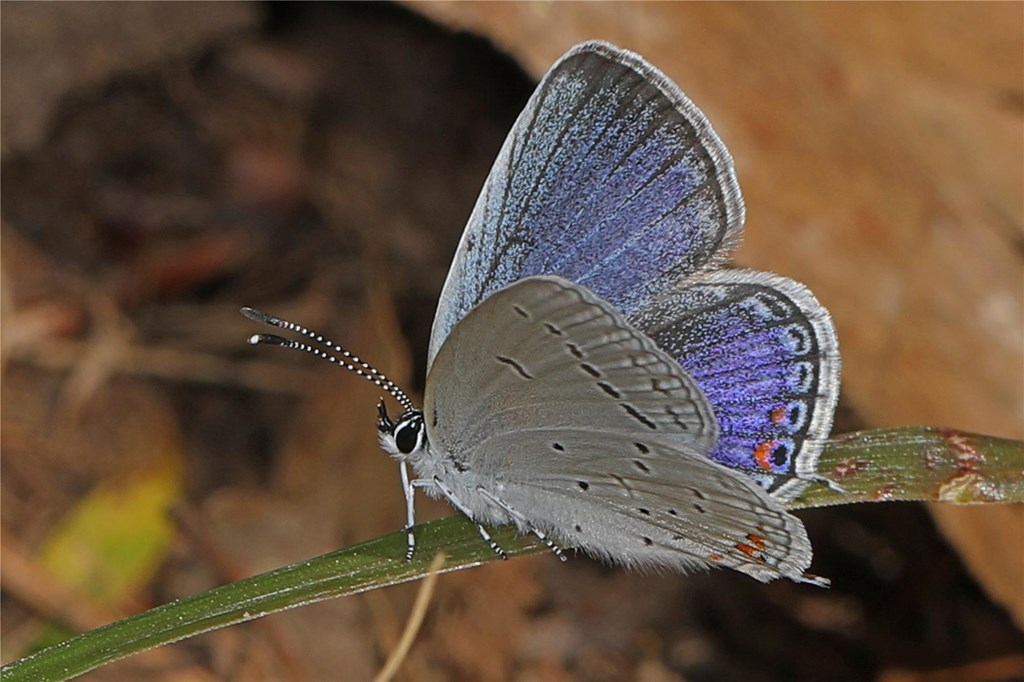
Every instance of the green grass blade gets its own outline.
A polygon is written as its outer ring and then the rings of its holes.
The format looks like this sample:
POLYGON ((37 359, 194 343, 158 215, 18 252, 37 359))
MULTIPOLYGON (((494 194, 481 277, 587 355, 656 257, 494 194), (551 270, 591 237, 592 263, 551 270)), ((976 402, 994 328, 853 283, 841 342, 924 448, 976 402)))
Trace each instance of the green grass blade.
MULTIPOLYGON (((398 532, 345 549, 255 576, 166 604, 77 636, 3 667, 3 682, 54 680, 67 679, 143 650, 294 607, 422 578, 437 552, 443 550, 447 556, 442 572, 471 567, 496 558, 492 550, 482 542, 475 526, 463 517, 457 516, 426 524, 417 529, 417 554, 412 562, 404 562, 406 542, 405 532, 398 532)), ((518 537, 510 526, 495 530, 495 537, 512 557, 536 549, 530 539, 518 537)))
MULTIPOLYGON (((417 530, 418 548, 416 560, 404 562, 405 534, 400 532, 181 599, 69 639, 2 668, 4 682, 68 679, 137 652, 286 609, 422 578, 436 552, 443 550, 448 557, 441 571, 447 572, 498 560, 492 551, 482 542, 473 524, 459 516, 421 525, 417 530)), ((957 503, 1024 502, 1024 444, 1020 442, 942 429, 912 427, 854 433, 831 440, 822 455, 819 467, 821 473, 843 486, 845 493, 814 485, 790 506, 799 508, 869 501, 930 500, 957 503)), ((493 530, 494 538, 513 556, 547 550, 531 538, 518 536, 509 526, 493 530)))

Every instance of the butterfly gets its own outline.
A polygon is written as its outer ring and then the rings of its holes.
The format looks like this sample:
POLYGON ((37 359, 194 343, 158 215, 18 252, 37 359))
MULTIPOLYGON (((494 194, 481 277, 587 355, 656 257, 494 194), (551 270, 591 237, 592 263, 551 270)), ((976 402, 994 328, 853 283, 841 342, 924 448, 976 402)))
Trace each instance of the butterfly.
POLYGON ((623 566, 687 570, 717 566, 732 568, 764 582, 783 577, 823 585, 828 581, 806 574, 813 553, 805 528, 784 506, 812 484, 833 485, 817 473, 817 460, 830 429, 838 393, 840 364, 837 337, 829 314, 804 285, 771 273, 722 268, 741 234, 745 211, 731 158, 705 117, 671 80, 638 55, 598 40, 572 47, 544 76, 501 148, 461 238, 439 301, 430 339, 424 401, 421 409, 377 369, 308 329, 247 307, 243 314, 307 337, 313 344, 260 333, 249 341, 294 347, 330 359, 374 382, 402 404, 403 413, 393 420, 381 401, 377 423, 382 448, 399 463, 407 509, 408 559, 415 551, 415 489, 446 500, 475 522, 483 539, 504 556, 485 526, 511 523, 541 539, 564 561, 566 546, 623 566))

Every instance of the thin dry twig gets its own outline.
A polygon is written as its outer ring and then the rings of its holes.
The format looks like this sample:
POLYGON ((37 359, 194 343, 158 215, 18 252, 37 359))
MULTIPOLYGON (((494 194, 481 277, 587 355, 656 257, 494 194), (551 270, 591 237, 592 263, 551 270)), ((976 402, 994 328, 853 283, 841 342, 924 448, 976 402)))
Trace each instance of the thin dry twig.
MULTIPOLYGON (((262 361, 233 362, 218 356, 171 347, 132 344, 122 348, 119 356, 112 361, 111 371, 116 374, 237 387, 272 393, 298 394, 306 392, 313 381, 314 371, 284 366, 277 363, 262 361)), ((59 339, 45 339, 18 351, 12 358, 41 368, 64 371, 75 367, 89 350, 85 344, 78 341, 59 339)))
POLYGON ((429 573, 423 582, 415 600, 410 616, 397 647, 391 653, 384 666, 375 678, 373 682, 389 682, 393 677, 408 654, 424 619, 440 570, 444 563, 446 556, 444 552, 438 552, 431 563, 429 569, 429 573))
POLYGON ((899 668, 892 668, 882 671, 879 677, 879 682, 984 682, 1000 680, 1017 679, 1024 677, 1024 655, 1011 655, 968 663, 964 665, 928 671, 916 671, 899 668))

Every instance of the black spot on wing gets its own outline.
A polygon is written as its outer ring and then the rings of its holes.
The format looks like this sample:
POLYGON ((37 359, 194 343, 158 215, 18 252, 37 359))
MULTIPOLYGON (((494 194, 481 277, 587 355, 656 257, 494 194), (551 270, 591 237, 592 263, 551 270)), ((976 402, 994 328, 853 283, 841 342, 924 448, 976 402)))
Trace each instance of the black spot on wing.
POLYGON ((512 368, 524 379, 532 380, 534 377, 528 373, 523 366, 513 359, 505 356, 495 356, 496 360, 512 368))
POLYGON ((784 466, 789 459, 790 449, 786 443, 779 443, 771 453, 771 457, 772 463, 776 466, 784 466))
POLYGON ((513 304, 514 311, 522 317, 526 319, 530 319, 530 315, 526 309, 521 306, 517 304, 513 304))
POLYGON ((598 387, 602 389, 605 393, 611 397, 617 399, 621 399, 622 395, 619 391, 606 382, 600 381, 597 383, 598 387))
POLYGON ((580 368, 585 372, 595 378, 601 377, 601 372, 591 365, 587 363, 580 363, 580 368))
POLYGON ((621 403, 622 408, 631 416, 646 427, 653 430, 657 430, 657 425, 647 417, 640 412, 633 406, 627 403, 621 403))

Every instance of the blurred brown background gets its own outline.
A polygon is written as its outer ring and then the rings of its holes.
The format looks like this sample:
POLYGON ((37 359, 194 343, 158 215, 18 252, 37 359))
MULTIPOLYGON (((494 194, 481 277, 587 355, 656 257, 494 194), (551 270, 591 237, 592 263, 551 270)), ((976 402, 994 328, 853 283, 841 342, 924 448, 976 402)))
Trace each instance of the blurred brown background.
MULTIPOLYGON (((843 352, 843 397, 837 430, 924 423, 1024 439, 1024 4, 821 4, 419 3, 407 5, 2 3, 0 9, 2 168, 2 607, 3 658, 148 606, 392 531, 403 519, 396 468, 376 447, 373 387, 311 360, 244 345, 254 327, 236 313, 241 304, 261 307, 327 332, 414 390, 421 388, 427 332, 451 254, 490 163, 537 77, 574 42, 599 37, 640 52, 675 80, 709 116, 736 159, 749 217, 737 262, 806 282, 834 314, 843 352)), ((577 559, 565 566, 544 555, 442 577, 429 617, 399 679, 1024 679, 1024 518, 1020 505, 965 509, 892 504, 804 512, 816 552, 815 572, 833 579, 831 591, 756 583, 739 575, 640 576, 577 559)), ((404 586, 296 610, 147 654, 94 673, 92 679, 367 679, 393 647, 417 587, 404 586)), ((423 502, 422 519, 452 513, 423 502)))

